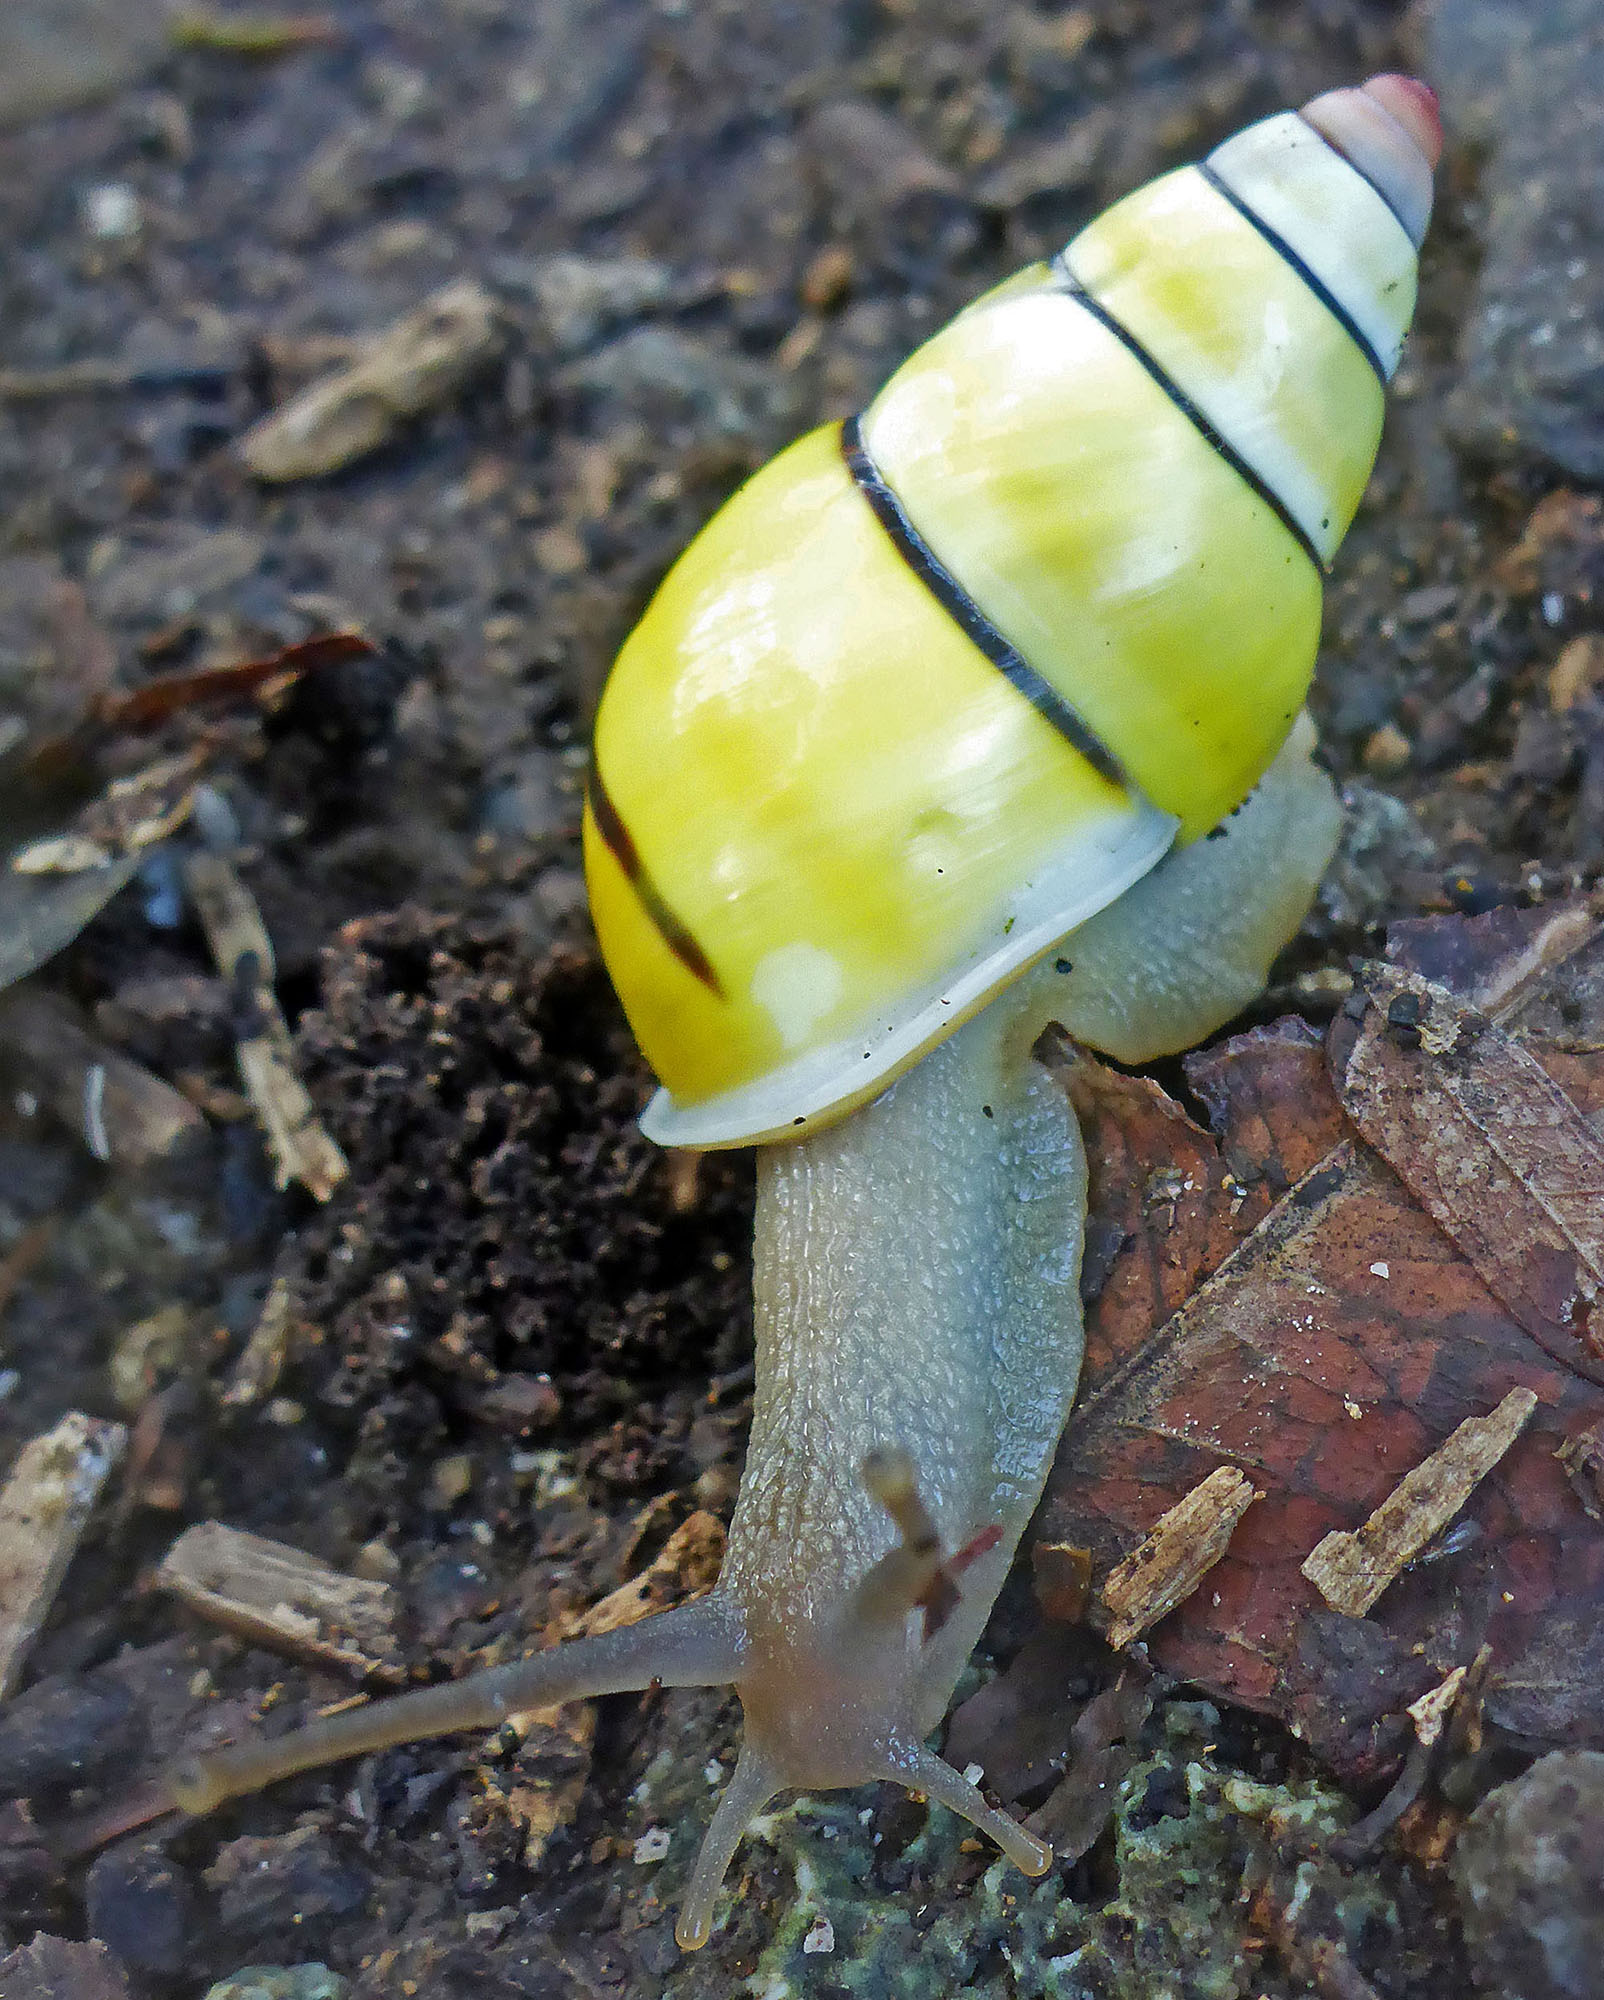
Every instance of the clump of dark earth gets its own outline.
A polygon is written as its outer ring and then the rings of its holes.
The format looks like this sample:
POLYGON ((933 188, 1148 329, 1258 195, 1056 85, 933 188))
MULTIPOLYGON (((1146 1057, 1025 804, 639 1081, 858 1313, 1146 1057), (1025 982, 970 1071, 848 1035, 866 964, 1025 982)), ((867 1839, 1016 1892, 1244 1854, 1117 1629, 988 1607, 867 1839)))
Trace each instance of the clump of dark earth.
POLYGON ((398 1490, 414 1486, 418 1451, 442 1448, 464 1415, 542 1437, 601 1434, 587 1470, 625 1491, 674 1484, 688 1440, 663 1433, 655 1396, 733 1368, 750 1350, 750 1166, 746 1159, 703 1161, 691 1199, 677 1194, 673 1165, 636 1128, 649 1081, 604 974, 591 952, 561 947, 537 959, 508 931, 406 910, 347 926, 324 957, 321 1007, 301 1027, 305 1074, 353 1168, 339 1196, 306 1223, 279 1264, 318 1343, 303 1371, 319 1406, 357 1414, 369 1476, 393 1457, 398 1490))

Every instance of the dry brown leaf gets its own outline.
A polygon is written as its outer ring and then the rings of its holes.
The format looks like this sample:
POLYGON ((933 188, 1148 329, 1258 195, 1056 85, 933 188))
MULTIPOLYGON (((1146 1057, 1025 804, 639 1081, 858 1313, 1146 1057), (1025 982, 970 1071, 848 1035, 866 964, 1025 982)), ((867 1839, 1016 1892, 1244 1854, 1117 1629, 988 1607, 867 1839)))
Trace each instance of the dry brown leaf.
MULTIPOLYGON (((1221 1130, 1215 1141, 1160 1115, 1122 1079, 1094 1098, 1106 1120, 1110 1105, 1132 1105, 1110 1171, 1093 1167, 1094 1204, 1113 1195, 1124 1242, 1091 1313, 1088 1378, 1051 1481, 1039 1528, 1046 1543, 1090 1547, 1100 1573, 1124 1558, 1174 1502, 1219 1464, 1243 1468, 1266 1497, 1248 1513, 1208 1582, 1148 1636, 1150 1653, 1163 1668, 1289 1721, 1350 1776, 1373 1776, 1392 1766, 1413 1735, 1403 1710, 1489 1642, 1494 1651, 1483 1694, 1489 1722, 1546 1741, 1604 1743, 1604 1532, 1585 1510, 1557 1453, 1604 1422, 1604 1392, 1542 1348, 1383 1161, 1357 1138, 1328 1143, 1347 1123, 1306 1030, 1281 1028, 1240 1038, 1188 1065, 1221 1130), (1300 1567, 1325 1534, 1356 1529, 1465 1419, 1482 1416, 1517 1388, 1537 1398, 1527 1429, 1468 1501, 1469 1538, 1424 1551, 1362 1620, 1327 1610, 1300 1567), (1143 1324, 1128 1300, 1165 1295, 1151 1280, 1173 1242, 1168 1213, 1132 1197, 1168 1164, 1145 1149, 1176 1130, 1181 1175, 1212 1189, 1217 1171, 1197 1152, 1200 1138, 1244 1189, 1236 1227, 1295 1161, 1304 1174, 1166 1322, 1161 1309, 1143 1324)), ((1513 1048, 1548 1072, 1584 1120, 1604 1106, 1604 951, 1592 909, 1582 904, 1403 927, 1396 954, 1465 1000, 1506 1010, 1495 1048, 1501 1063, 1513 1048)), ((1340 1064, 1374 1023, 1375 1009, 1338 1039, 1340 1064)), ((1541 1187, 1550 1162, 1527 1162, 1528 1186, 1541 1187)), ((1562 1107, 1551 1129, 1573 1137, 1576 1122, 1562 1107)))
POLYGON ((1531 1055, 1474 1008, 1459 1005, 1445 987, 1394 966, 1372 965, 1359 975, 1372 1004, 1338 1074, 1338 1090, 1349 1116, 1520 1323, 1554 1358, 1604 1384, 1604 1143, 1583 1113, 1531 1055))

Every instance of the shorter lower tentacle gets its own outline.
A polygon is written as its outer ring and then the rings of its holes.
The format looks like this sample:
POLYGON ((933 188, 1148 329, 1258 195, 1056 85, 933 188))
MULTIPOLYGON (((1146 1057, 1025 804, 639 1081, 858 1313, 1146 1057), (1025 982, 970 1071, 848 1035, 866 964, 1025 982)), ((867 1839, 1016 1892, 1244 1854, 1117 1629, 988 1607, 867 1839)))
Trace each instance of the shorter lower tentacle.
POLYGON ((405 1743, 471 1729, 493 1729, 521 1710, 607 1694, 641 1690, 655 1683, 676 1686, 725 1686, 739 1677, 744 1641, 739 1612, 716 1594, 613 1631, 568 1642, 501 1667, 317 1721, 274 1740, 254 1741, 184 1759, 170 1770, 167 1781, 175 1804, 186 1812, 203 1813, 230 1799, 306 1770, 405 1743))
POLYGON ((766 1761, 749 1746, 742 1749, 734 1773, 705 1832, 675 1928, 676 1940, 683 1950, 696 1950, 706 1943, 712 1931, 715 1900, 740 1841, 752 1821, 782 1787, 766 1761))
POLYGON ((1041 1876, 1052 1863, 1052 1848, 1011 1817, 990 1805, 978 1788, 943 1759, 922 1744, 898 1745, 896 1759, 877 1774, 909 1789, 922 1792, 984 1832, 1026 1875, 1041 1876))

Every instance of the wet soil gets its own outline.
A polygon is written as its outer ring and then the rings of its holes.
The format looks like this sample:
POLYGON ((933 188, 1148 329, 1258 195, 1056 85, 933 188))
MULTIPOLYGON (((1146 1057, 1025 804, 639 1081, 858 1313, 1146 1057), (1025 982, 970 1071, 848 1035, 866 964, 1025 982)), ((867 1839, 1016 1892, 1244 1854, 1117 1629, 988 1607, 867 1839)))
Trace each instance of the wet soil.
MULTIPOLYGON (((676 1170, 633 1130, 649 1084, 589 943, 576 841, 587 722, 612 653, 673 555, 736 484, 800 428, 859 408, 897 359, 961 304, 1151 174, 1319 88, 1420 60, 1423 28, 1385 0, 1279 5, 742 0, 345 0, 316 31, 253 54, 211 36, 119 35, 86 105, 0 131, 0 487, 0 714, 37 742, 108 674, 121 687, 359 625, 380 653, 306 678, 278 703, 100 742, 15 799, 13 838, 159 750, 198 739, 269 931, 304 1076, 352 1174, 326 1206, 277 1189, 237 1088, 226 990, 161 853, 38 980, 208 1113, 203 1152, 140 1174, 105 1166, 14 1086, 0 1103, 0 1257, 33 1244, 0 1303, 0 1462, 71 1406, 134 1422, 121 1488, 73 1568, 0 1739, 0 1781, 45 1825, 94 1817, 199 1733, 292 1720, 352 1689, 189 1623, 151 1578, 181 1526, 215 1516, 397 1582, 409 1671, 428 1679, 516 1652, 644 1566, 696 1508, 728 1518, 748 1415, 750 1170, 737 1159, 676 1170), (253 481, 233 447, 250 425, 372 333, 461 276, 493 297, 495 343, 464 387, 338 475, 275 487, 253 481), (275 1278, 293 1298, 294 1354, 269 1398, 227 1408, 218 1395, 275 1278), (183 1333, 128 1389, 127 1333, 176 1304, 183 1333), (109 364, 98 388, 59 379, 82 362, 109 364)), ((62 1865, 19 1807, 0 1823, 0 1955, 40 1930, 107 1941, 129 1992, 188 2000, 242 1965, 326 1963, 364 1995, 649 1995, 679 1978, 670 1915, 688 1846, 659 1872, 639 1837, 680 1815, 698 1821, 737 1737, 734 1700, 662 1695, 603 1703, 594 1745, 434 1746, 318 1778, 62 1865), (529 1854, 528 1806, 588 1771, 575 1818, 529 1854)), ((1467 447, 1448 409, 1484 243, 1480 148, 1452 144, 1412 340, 1375 483, 1333 578, 1315 713, 1355 824, 1343 862, 1261 1011, 1322 1015, 1391 917, 1554 894, 1597 870, 1604 816, 1604 654, 1589 650, 1604 562, 1600 503, 1530 454, 1467 447)), ((1143 1911, 1110 1838, 1067 1878, 1103 1953, 1096 1976, 1015 1966, 1004 1941, 967 1961, 974 1992, 1239 1991, 1139 1949, 1143 1911)), ((1352 1933, 1353 1966, 1382 1996, 1458 2000, 1467 1976, 1445 1879, 1392 1856, 1358 1871, 1376 1908, 1352 1933)), ((934 1899, 977 1895, 984 1857, 925 1851, 922 1808, 870 1797, 875 1899, 923 1934, 934 1899)), ((746 1894, 684 1993, 780 1992, 765 1952, 796 1898, 795 1875, 759 1842, 743 1865, 746 1894)), ((1258 1781, 1310 1783, 1298 1746, 1250 1718, 1223 1718, 1213 1755, 1258 1781)), ((812 1994, 893 1991, 842 1949, 786 1959, 812 1994)), ((1292 1954, 1258 1945, 1244 1994, 1316 1991, 1292 1954)), ((1031 1629, 1025 1596, 1005 1597, 989 1646, 1003 1658, 1031 1629)))

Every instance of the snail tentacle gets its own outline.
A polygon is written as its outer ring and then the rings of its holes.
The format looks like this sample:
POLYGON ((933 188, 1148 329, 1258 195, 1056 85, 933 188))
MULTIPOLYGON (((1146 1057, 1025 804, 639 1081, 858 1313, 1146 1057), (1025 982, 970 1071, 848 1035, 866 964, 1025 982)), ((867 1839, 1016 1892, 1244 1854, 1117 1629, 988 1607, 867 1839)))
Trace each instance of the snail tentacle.
POLYGON ((739 1679, 744 1648, 738 1609, 728 1597, 714 1595, 608 1632, 576 1639, 500 1667, 312 1722, 277 1739, 249 1742, 189 1757, 170 1769, 167 1782, 176 1807, 196 1815, 291 1775, 355 1756, 470 1729, 494 1729, 522 1710, 607 1694, 638 1691, 657 1683, 673 1686, 721 1686, 739 1679))

